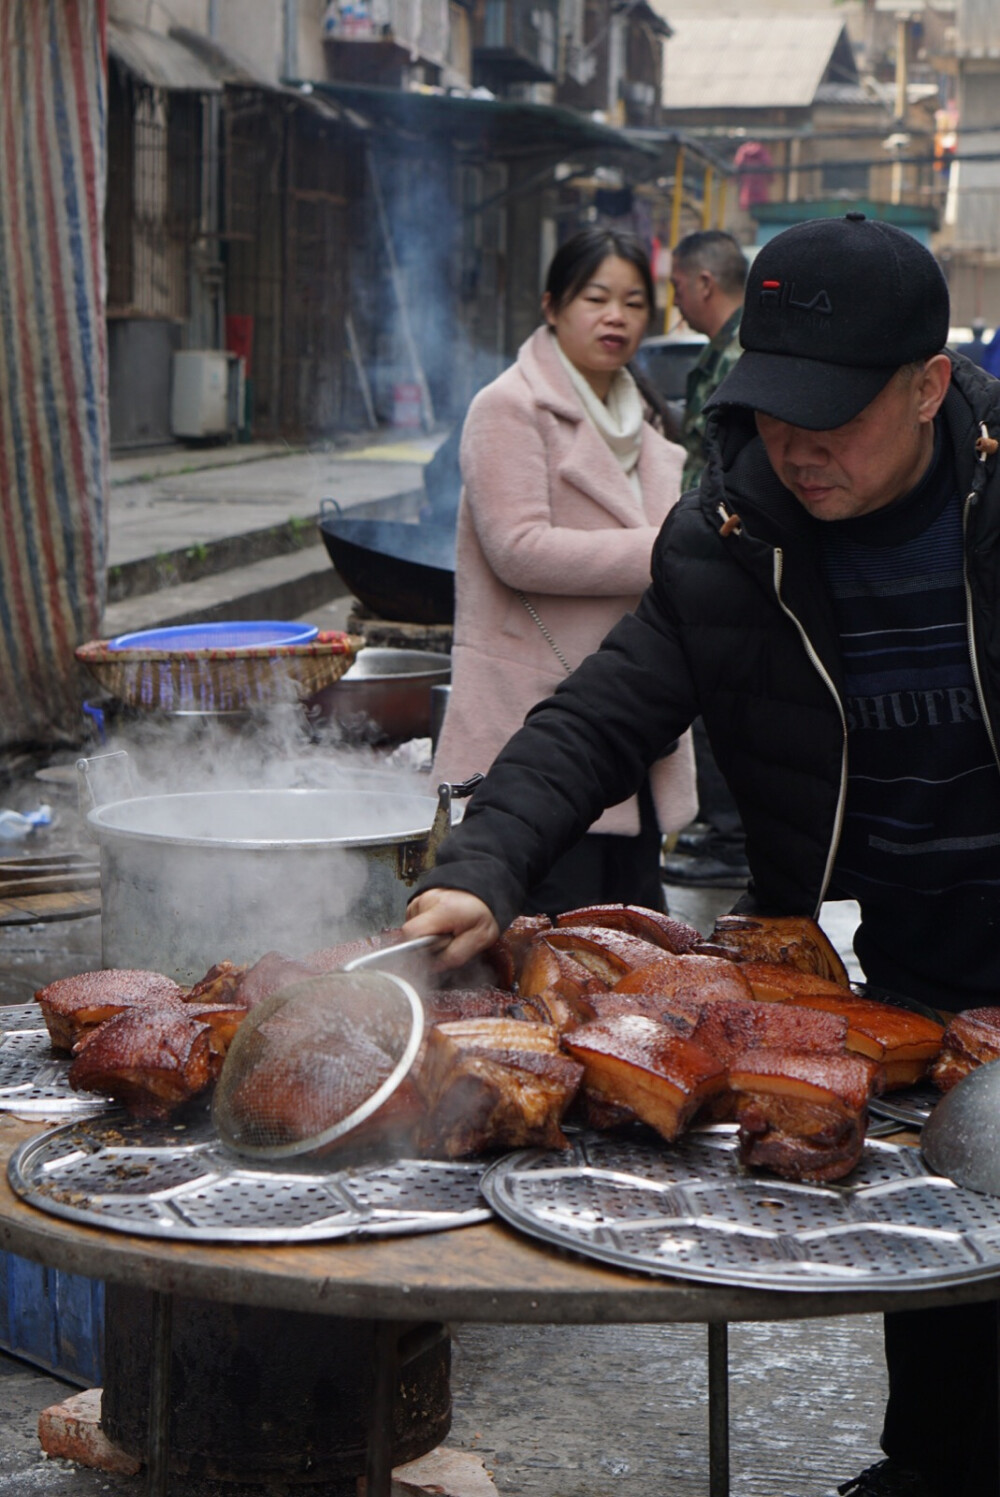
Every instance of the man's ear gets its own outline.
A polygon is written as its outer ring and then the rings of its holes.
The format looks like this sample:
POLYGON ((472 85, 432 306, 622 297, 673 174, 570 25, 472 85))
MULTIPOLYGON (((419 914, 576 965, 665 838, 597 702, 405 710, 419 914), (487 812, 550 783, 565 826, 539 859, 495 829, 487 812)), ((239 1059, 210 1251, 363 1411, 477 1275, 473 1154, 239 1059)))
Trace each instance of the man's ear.
POLYGON ((933 421, 944 400, 950 383, 952 366, 950 360, 946 354, 941 353, 928 359, 919 378, 918 397, 918 419, 924 423, 933 421))

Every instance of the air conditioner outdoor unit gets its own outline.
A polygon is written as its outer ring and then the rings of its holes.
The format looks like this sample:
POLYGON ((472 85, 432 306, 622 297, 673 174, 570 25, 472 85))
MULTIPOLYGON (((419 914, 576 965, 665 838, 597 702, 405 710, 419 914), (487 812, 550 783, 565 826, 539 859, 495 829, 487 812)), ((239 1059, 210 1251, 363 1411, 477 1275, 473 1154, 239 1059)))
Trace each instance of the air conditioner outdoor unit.
POLYGON ((173 358, 173 381, 171 403, 171 429, 175 436, 185 438, 224 436, 236 437, 241 424, 244 396, 243 360, 237 355, 223 350, 186 350, 175 352, 173 358))

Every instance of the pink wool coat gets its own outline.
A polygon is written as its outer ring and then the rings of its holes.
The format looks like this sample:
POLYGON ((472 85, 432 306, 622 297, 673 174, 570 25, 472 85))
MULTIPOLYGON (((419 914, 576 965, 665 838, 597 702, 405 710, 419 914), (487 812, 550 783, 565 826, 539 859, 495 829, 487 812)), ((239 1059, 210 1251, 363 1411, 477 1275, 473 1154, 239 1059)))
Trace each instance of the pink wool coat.
MULTIPOLYGON (((565 669, 516 594, 523 590, 572 668, 597 648, 607 631, 635 604, 649 582, 651 549, 662 521, 679 496, 684 451, 644 425, 638 467, 642 491, 641 507, 630 481, 585 412, 556 353, 553 333, 543 326, 521 347, 515 364, 475 397, 466 419, 461 446, 463 489, 457 528, 456 612, 451 693, 434 763, 436 777, 458 782, 488 767, 532 707, 566 678, 565 669)), ((697 805, 693 755, 688 734, 674 753, 652 766, 650 781, 661 831, 678 830, 694 817, 697 805)), ((638 804, 634 798, 606 811, 590 830, 632 835, 639 831, 638 804)))

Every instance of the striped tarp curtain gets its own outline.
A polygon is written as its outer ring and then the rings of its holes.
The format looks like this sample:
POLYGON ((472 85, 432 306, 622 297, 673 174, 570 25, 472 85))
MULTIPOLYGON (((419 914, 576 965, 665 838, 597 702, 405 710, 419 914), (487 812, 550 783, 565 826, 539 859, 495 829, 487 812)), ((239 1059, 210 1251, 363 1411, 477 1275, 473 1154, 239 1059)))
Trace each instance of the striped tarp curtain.
POLYGON ((83 679, 73 649, 98 633, 104 597, 108 429, 103 232, 106 107, 106 0, 0 0, 0 588, 0 747, 63 742, 78 736, 83 679))

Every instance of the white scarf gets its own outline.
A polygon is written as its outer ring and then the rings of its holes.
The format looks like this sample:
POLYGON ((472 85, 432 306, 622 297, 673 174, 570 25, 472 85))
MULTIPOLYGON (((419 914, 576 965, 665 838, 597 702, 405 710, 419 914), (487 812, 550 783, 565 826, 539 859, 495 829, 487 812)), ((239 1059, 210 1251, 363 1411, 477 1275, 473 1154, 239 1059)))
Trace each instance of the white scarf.
POLYGON ((636 383, 627 369, 622 368, 614 375, 606 400, 601 401, 586 378, 566 356, 559 344, 557 336, 553 335, 556 351, 589 420, 605 441, 628 479, 637 500, 641 503, 642 495, 637 466, 642 443, 644 416, 643 406, 636 383))

